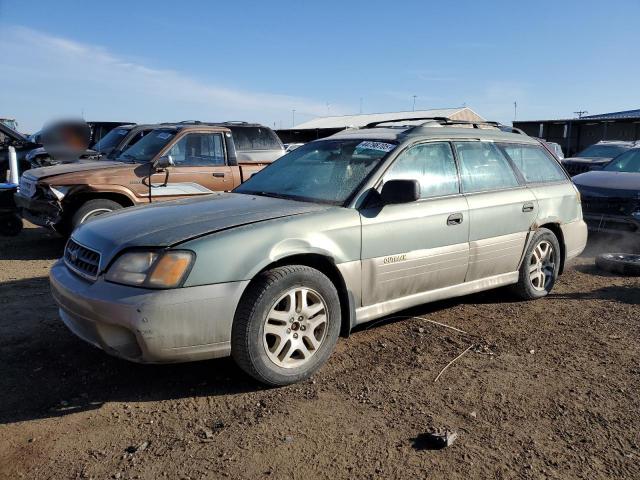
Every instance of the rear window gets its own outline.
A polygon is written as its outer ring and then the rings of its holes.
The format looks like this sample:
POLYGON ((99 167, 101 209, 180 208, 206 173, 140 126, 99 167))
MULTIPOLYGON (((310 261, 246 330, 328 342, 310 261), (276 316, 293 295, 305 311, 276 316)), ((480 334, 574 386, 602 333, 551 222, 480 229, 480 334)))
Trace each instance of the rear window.
POLYGON ((527 183, 537 183, 554 182, 566 180, 566 177, 562 169, 555 159, 551 158, 541 147, 530 145, 501 144, 501 146, 514 163, 523 176, 527 183))
POLYGON ((281 150, 282 146, 278 138, 272 130, 264 127, 250 127, 228 126, 232 133, 236 150, 240 151, 259 150, 281 150))

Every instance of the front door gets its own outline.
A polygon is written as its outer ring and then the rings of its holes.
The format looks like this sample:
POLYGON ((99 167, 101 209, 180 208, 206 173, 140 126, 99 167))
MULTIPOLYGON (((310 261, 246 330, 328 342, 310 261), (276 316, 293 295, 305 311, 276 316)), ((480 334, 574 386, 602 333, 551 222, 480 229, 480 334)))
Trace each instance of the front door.
POLYGON ((225 163, 224 140, 221 133, 211 132, 188 132, 180 137, 166 150, 161 153, 162 156, 171 155, 175 166, 168 167, 164 172, 155 173, 152 177, 151 195, 154 200, 167 199, 177 197, 207 194, 216 191, 227 191, 233 189, 234 184, 232 168, 225 163))
POLYGON ((523 252, 528 234, 537 216, 538 204, 534 195, 518 178, 513 167, 501 149, 492 142, 480 141, 454 142, 460 168, 462 188, 469 206, 469 244, 470 248, 469 265, 466 281, 471 281, 506 273, 517 271, 523 252))
POLYGON ((421 189, 421 198, 415 202, 361 210, 362 232, 362 292, 363 306, 370 305, 464 282, 468 265, 469 235, 468 209, 466 200, 460 192, 456 165, 451 146, 448 142, 431 142, 412 146, 400 154, 383 178, 383 182, 392 179, 414 179, 419 181, 421 189))

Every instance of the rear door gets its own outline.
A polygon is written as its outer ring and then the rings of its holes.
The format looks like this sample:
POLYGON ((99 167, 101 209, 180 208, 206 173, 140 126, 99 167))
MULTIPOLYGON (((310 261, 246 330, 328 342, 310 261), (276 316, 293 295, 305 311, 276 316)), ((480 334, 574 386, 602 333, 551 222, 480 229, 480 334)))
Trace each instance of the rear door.
POLYGON ((471 281, 506 273, 516 271, 522 256, 528 234, 536 219, 538 207, 537 200, 518 175, 507 156, 497 145, 489 141, 460 141, 454 143, 460 169, 462 189, 467 200, 469 208, 469 266, 465 281, 471 281))
POLYGON ((165 172, 155 173, 152 178, 152 198, 156 199, 208 194, 217 191, 227 191, 234 188, 233 168, 227 165, 224 139, 222 132, 201 131, 189 131, 177 137, 175 141, 162 151, 159 156, 171 155, 175 166, 168 167, 165 172))
POLYGON ((413 146, 401 153, 383 177, 383 182, 393 179, 417 179, 421 186, 421 199, 411 203, 371 208, 361 210, 362 234, 362 291, 363 307, 443 287, 463 283, 467 272, 469 248, 468 241, 469 229, 467 201, 460 192, 457 170, 451 146, 448 142, 430 142, 413 146))

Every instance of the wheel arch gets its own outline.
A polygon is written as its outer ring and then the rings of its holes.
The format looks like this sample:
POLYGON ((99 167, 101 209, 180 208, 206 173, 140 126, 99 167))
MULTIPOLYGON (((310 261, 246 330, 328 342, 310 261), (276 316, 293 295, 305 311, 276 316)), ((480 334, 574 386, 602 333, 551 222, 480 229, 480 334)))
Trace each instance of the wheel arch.
POLYGON ((561 251, 560 260, 561 261, 560 265, 559 274, 563 274, 565 264, 566 256, 566 246, 563 233, 561 228, 560 223, 554 222, 548 222, 540 225, 538 228, 545 228, 553 232, 557 239, 560 246, 561 251))
POLYGON ((264 266, 253 278, 245 290, 246 291, 261 273, 279 267, 290 265, 304 265, 315 269, 321 272, 329 278, 336 288, 340 300, 341 318, 341 325, 340 334, 344 337, 348 337, 352 327, 355 323, 355 303, 353 294, 348 289, 344 278, 331 257, 318 253, 299 253, 286 256, 278 259, 264 266))
POLYGON ((106 199, 114 201, 125 207, 135 206, 134 201, 127 195, 125 193, 110 191, 81 190, 81 191, 71 193, 64 201, 66 213, 68 215, 73 215, 73 212, 79 208, 83 204, 90 200, 101 199, 106 199))

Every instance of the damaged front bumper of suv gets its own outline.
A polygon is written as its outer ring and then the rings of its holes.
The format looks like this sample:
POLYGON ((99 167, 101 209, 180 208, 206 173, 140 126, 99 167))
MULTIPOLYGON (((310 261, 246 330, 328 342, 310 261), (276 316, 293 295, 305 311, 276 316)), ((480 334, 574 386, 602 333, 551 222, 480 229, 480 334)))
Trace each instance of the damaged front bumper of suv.
POLYGON ((66 189, 62 188, 49 187, 45 189, 30 181, 23 176, 20 184, 20 188, 14 196, 15 203, 22 217, 28 221, 36 225, 55 229, 57 225, 61 223, 63 214, 62 201, 66 193, 66 189))

